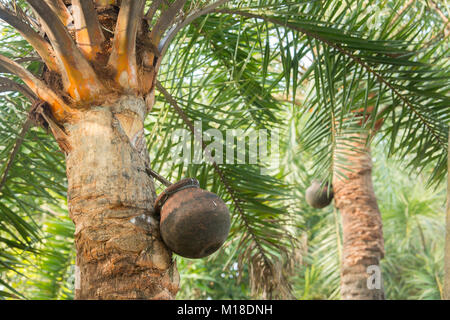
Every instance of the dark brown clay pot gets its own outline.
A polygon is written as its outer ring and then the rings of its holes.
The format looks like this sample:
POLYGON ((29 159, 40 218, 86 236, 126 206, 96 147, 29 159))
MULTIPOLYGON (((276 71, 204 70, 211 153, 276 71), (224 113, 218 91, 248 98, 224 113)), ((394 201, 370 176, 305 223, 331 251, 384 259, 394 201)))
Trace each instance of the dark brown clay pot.
POLYGON ((329 205, 333 199, 334 195, 332 188, 332 186, 328 186, 328 184, 321 186, 321 182, 313 179, 311 186, 307 188, 305 196, 308 204, 313 207, 320 209, 325 207, 329 205))
POLYGON ((155 201, 155 210, 160 211, 160 229, 162 238, 166 245, 175 253, 181 256, 189 258, 202 258, 211 254, 220 248, 226 239, 228 235, 230 227, 230 216, 228 208, 225 204, 216 194, 200 189, 197 179, 188 178, 180 181, 168 187, 155 201))

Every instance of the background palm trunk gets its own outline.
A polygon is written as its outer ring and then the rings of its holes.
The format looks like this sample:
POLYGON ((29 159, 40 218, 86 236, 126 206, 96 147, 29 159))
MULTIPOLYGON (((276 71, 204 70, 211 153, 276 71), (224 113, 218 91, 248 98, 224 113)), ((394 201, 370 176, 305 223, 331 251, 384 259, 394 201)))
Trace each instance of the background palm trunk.
POLYGON ((145 163, 148 159, 143 136, 143 120, 146 109, 144 101, 140 98, 124 96, 110 106, 95 107, 83 113, 78 122, 66 126, 71 149, 66 158, 68 183, 68 202, 70 215, 76 226, 75 236, 77 253, 75 299, 172 299, 178 290, 179 275, 171 258, 171 253, 161 240, 159 232, 159 219, 154 213, 153 206, 155 191, 152 179, 146 174, 145 163))
POLYGON ((338 168, 335 164, 333 183, 335 203, 342 216, 343 234, 343 252, 341 264, 341 299, 384 299, 384 292, 381 278, 380 281, 381 286, 378 290, 368 286, 368 280, 371 275, 367 272, 369 266, 380 267, 380 260, 384 255, 384 244, 381 217, 372 185, 372 162, 369 148, 366 145, 367 134, 363 132, 338 138, 335 161, 340 163, 338 168))

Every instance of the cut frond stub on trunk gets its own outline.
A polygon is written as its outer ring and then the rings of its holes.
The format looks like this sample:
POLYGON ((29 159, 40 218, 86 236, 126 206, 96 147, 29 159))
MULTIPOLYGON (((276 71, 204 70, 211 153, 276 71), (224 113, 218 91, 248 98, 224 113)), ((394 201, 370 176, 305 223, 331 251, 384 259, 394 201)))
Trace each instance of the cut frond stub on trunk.
POLYGON ((176 0, 168 9, 162 12, 156 23, 152 29, 150 36, 153 44, 157 47, 161 38, 165 32, 171 25, 174 21, 177 15, 182 9, 187 0, 176 0))
POLYGON ((73 9, 74 23, 76 31, 76 41, 78 46, 84 55, 89 60, 95 60, 96 56, 101 50, 101 45, 105 39, 98 20, 94 5, 91 1, 72 0, 73 9))
POLYGON ((30 5, 42 21, 44 30, 47 34, 54 49, 60 67, 64 88, 75 101, 88 102, 95 100, 102 93, 104 88, 93 69, 77 47, 72 38, 57 16, 50 8, 47 4, 42 1, 36 0, 28 0, 30 5))
POLYGON ((17 63, 7 58, 0 54, 0 67, 1 67, 21 78, 34 94, 42 100, 47 102, 50 106, 53 115, 57 121, 66 121, 75 116, 76 111, 71 108, 52 90, 40 80, 20 65, 17 63))
POLYGON ((115 70, 117 83, 124 89, 138 89, 138 70, 136 62, 136 37, 139 24, 141 23, 145 1, 141 0, 131 1, 133 0, 124 0, 122 2, 116 26, 111 55, 109 61, 109 65, 115 70))
MULTIPOLYGON (((62 0, 44 0, 47 5, 51 8, 58 17, 62 23, 66 26, 70 24, 73 20, 73 18, 71 14, 65 4, 62 0)), ((89 1, 83 1, 86 2, 91 2, 89 1)))

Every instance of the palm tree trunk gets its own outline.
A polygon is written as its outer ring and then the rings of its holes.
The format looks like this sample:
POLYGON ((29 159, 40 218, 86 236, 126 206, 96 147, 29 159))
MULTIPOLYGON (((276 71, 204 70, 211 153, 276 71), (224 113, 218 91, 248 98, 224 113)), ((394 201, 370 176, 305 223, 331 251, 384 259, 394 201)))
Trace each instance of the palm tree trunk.
POLYGON ((145 172, 146 153, 143 138, 143 120, 146 109, 143 99, 132 96, 125 96, 110 105, 91 108, 83 113, 78 121, 65 127, 71 148, 66 157, 68 184, 68 201, 70 216, 76 225, 75 237, 77 253, 75 299, 173 299, 178 289, 179 276, 169 250, 162 241, 159 232, 159 219, 154 213, 153 204, 155 197, 155 191, 152 179, 145 172))
POLYGON ((372 185, 372 162, 369 148, 365 145, 367 133, 358 133, 350 136, 342 137, 338 139, 335 162, 341 164, 335 164, 335 173, 333 179, 333 185, 335 204, 342 216, 343 234, 343 252, 341 264, 341 299, 368 299, 373 300, 384 299, 384 293, 380 271, 373 276, 380 278, 371 279, 371 272, 380 270, 380 261, 384 255, 384 244, 381 217, 372 185))

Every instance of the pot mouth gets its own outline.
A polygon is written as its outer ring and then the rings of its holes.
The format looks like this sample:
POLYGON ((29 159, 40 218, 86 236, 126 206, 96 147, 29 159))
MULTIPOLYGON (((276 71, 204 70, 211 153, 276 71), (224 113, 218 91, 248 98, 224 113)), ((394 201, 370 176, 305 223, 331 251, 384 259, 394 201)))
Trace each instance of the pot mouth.
POLYGON ((184 189, 191 188, 199 188, 199 182, 197 179, 193 178, 185 178, 171 185, 164 190, 156 199, 154 205, 155 213, 159 214, 160 211, 166 201, 168 200, 170 196, 184 189))

